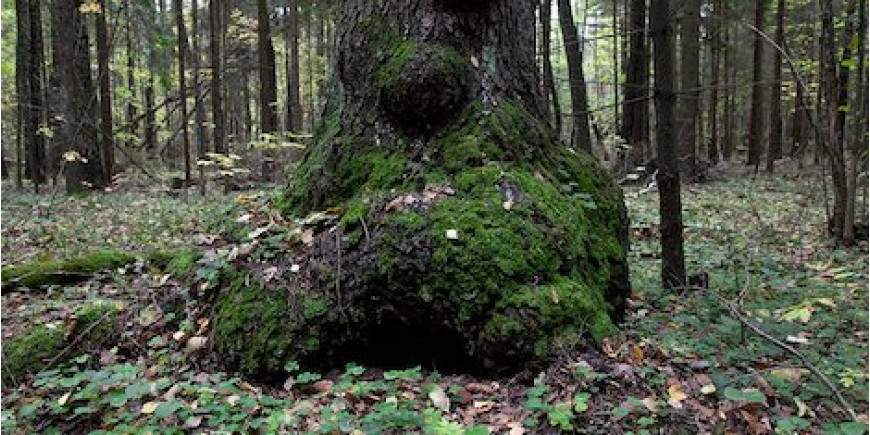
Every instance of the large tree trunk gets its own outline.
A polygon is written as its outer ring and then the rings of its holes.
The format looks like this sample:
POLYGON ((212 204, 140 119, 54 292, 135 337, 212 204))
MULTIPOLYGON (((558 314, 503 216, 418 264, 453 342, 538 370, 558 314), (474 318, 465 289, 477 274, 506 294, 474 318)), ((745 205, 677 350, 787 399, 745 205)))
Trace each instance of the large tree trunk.
POLYGON ((654 47, 657 158, 659 163, 658 176, 661 228, 661 276, 663 287, 670 289, 684 288, 686 281, 683 241, 683 233, 679 165, 674 116, 676 101, 674 89, 674 57, 672 25, 669 20, 671 8, 668 0, 651 0, 650 31, 654 47))
POLYGON ((572 121, 571 146, 591 152, 592 146, 589 123, 589 114, 586 85, 583 73, 581 39, 573 17, 570 0, 558 0, 558 12, 568 67, 568 76, 571 93, 571 112, 572 121))
POLYGON ((89 36, 84 17, 79 10, 79 0, 54 0, 52 4, 53 48, 55 59, 55 68, 64 73, 58 74, 58 99, 60 103, 59 111, 63 118, 57 135, 60 152, 66 160, 64 170, 67 192, 72 193, 104 186, 104 178, 101 155, 97 140, 96 103, 97 99, 91 75, 89 36))
POLYGON ((395 364, 402 355, 417 363, 454 360, 492 369, 510 369, 553 353, 560 346, 588 343, 609 333, 622 314, 629 289, 626 266, 627 218, 619 187, 588 152, 562 146, 544 116, 534 53, 534 3, 509 0, 447 1, 363 0, 338 4, 336 67, 323 122, 279 203, 290 215, 303 216, 313 213, 310 243, 273 263, 278 274, 265 283, 261 266, 244 267, 228 275, 228 290, 219 296, 215 309, 215 348, 229 365, 259 376, 279 375, 284 362, 292 359, 311 366, 335 365, 350 359, 368 363, 395 364))
POLYGON ((261 133, 274 133, 278 131, 277 83, 276 78, 276 68, 275 53, 272 42, 268 0, 257 0, 258 63, 259 83, 259 106, 261 133))
MULTIPOLYGON (((39 132, 42 119, 43 108, 43 46, 41 14, 39 2, 32 0, 17 0, 16 5, 17 37, 16 56, 18 66, 16 77, 18 112, 20 123, 20 139, 26 155, 26 174, 34 184, 34 190, 38 192, 40 184, 45 183, 45 137, 39 132)), ((16 164, 21 166, 22 161, 18 157, 16 164)))

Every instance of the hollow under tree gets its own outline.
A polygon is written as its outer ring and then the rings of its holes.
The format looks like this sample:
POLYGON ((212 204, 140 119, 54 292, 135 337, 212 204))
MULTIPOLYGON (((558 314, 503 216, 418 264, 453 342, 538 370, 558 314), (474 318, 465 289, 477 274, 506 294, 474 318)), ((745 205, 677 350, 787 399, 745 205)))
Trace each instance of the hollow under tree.
POLYGON ((360 0, 338 4, 337 63, 324 120, 279 202, 286 215, 304 216, 326 210, 336 225, 319 227, 305 249, 285 253, 276 268, 252 267, 226 277, 229 284, 216 300, 214 310, 214 346, 223 361, 247 374, 277 375, 290 359, 312 367, 334 366, 347 360, 386 365, 451 361, 489 370, 514 368, 572 346, 588 345, 613 331, 624 310, 629 284, 625 253, 627 246, 627 216, 621 192, 604 168, 587 152, 564 147, 545 119, 534 58, 534 2, 434 0, 360 0))

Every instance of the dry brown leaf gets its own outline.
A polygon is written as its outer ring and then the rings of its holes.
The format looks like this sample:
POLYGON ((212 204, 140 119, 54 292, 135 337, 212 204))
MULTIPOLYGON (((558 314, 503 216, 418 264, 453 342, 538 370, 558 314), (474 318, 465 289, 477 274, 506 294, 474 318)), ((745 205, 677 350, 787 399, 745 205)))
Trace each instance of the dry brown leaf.
POLYGON ((668 393, 669 397, 668 400, 668 404, 674 408, 678 409, 682 408, 682 401, 688 397, 682 390, 681 386, 677 382, 668 388, 668 393))

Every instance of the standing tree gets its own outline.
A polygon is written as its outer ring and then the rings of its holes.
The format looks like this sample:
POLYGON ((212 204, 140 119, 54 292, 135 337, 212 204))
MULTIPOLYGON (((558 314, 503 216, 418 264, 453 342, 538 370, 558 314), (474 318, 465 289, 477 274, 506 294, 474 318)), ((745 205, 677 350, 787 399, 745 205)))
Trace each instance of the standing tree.
MULTIPOLYGON (((45 143, 43 135, 39 132, 43 110, 43 48, 41 12, 39 2, 34 0, 16 0, 17 45, 16 56, 17 65, 16 72, 17 106, 19 125, 18 138, 26 155, 26 174, 33 183, 35 191, 39 191, 39 185, 45 182, 45 143)), ((18 174, 21 166, 21 155, 19 155, 16 162, 18 174)))
POLYGON ((763 67, 763 51, 764 43, 762 34, 764 30, 765 4, 766 0, 755 0, 755 26, 756 30, 753 40, 753 59, 751 101, 749 120, 749 129, 747 139, 747 165, 753 166, 757 169, 760 163, 763 147, 763 134, 764 130, 763 117, 764 83, 762 83, 763 67))
POLYGON ((287 48, 286 58, 287 94, 287 130, 293 132, 299 132, 302 128, 302 110, 300 94, 299 39, 299 13, 297 0, 288 0, 288 5, 285 9, 286 21, 286 39, 285 43, 287 48))
POLYGON ((542 91, 545 103, 545 114, 551 119, 557 134, 561 134, 561 113, 558 95, 556 89, 551 56, 551 14, 552 0, 542 0, 540 7, 539 18, 541 25, 541 42, 542 68, 542 91))
MULTIPOLYGON (((766 171, 773 172, 775 161, 782 158, 783 128, 781 93, 782 81, 782 55, 779 49, 773 49, 772 76, 770 87, 769 138, 769 142, 766 163, 766 171)), ((779 47, 785 47, 785 0, 778 0, 777 3, 775 41, 779 47)))
POLYGON ((558 13, 568 68, 568 77, 571 93, 572 128, 570 142, 573 147, 591 152, 592 146, 589 123, 589 115, 586 85, 583 73, 581 40, 573 16, 570 0, 558 0, 558 13))
POLYGON ((647 51, 645 28, 647 8, 646 0, 631 0, 629 8, 629 32, 630 47, 626 64, 626 77, 623 93, 624 97, 620 135, 629 145, 627 160, 628 168, 632 168, 644 160, 648 143, 649 128, 648 123, 649 117, 648 112, 649 104, 647 100, 648 89, 649 61, 647 51))
POLYGON ((224 107, 222 93, 222 54, 221 43, 223 30, 222 22, 223 18, 221 5, 224 3, 219 0, 209 0, 208 12, 209 14, 209 50, 211 66, 211 95, 213 126, 213 150, 217 153, 221 153, 225 152, 225 128, 224 107))
POLYGON ((659 167, 657 179, 659 189, 661 241, 661 275, 663 286, 669 289, 684 288, 686 281, 683 240, 682 210, 680 188, 680 175, 676 144, 674 115, 676 102, 674 87, 674 64, 672 26, 669 20, 670 14, 669 0, 652 0, 650 8, 650 31, 654 47, 656 130, 656 138, 659 167))
POLYGON ((105 184, 101 154, 97 140, 96 104, 97 99, 91 75, 90 46, 87 26, 78 0, 53 0, 51 9, 54 64, 57 74, 57 97, 59 105, 58 111, 61 116, 60 124, 56 134, 57 144, 66 161, 64 171, 67 192, 71 193, 83 191, 87 189, 101 187, 105 184))
POLYGON ((176 17, 176 24, 178 41, 177 54, 178 58, 179 92, 179 107, 181 123, 181 130, 182 148, 184 163, 184 177, 185 185, 189 185, 192 181, 191 172, 191 161, 190 142, 188 129, 189 119, 187 104, 186 60, 188 53, 188 44, 187 33, 185 23, 183 0, 174 0, 174 6, 176 17))
POLYGON ((272 43, 268 0, 257 0, 257 14, 258 68, 260 88, 259 97, 261 133, 274 133, 278 131, 277 91, 275 50, 272 43))
POLYGON ((95 15, 98 73, 98 77, 100 104, 100 147, 104 181, 106 185, 110 184, 112 179, 114 162, 114 140, 112 106, 112 97, 111 76, 109 68, 110 56, 110 43, 107 23, 108 5, 106 1, 102 0, 100 4, 100 9, 95 15))
POLYGON ((683 161, 691 161, 695 159, 698 139, 698 123, 700 108, 700 35, 699 30, 700 0, 683 0, 681 4, 682 17, 680 25, 680 76, 679 121, 678 125, 679 139, 679 158, 683 161))
POLYGON ((562 348, 606 336, 622 314, 629 289, 626 264, 627 219, 620 189, 590 153, 563 146, 544 116, 534 56, 534 3, 509 0, 430 0, 411 3, 401 0, 363 0, 338 3, 336 71, 322 126, 313 146, 308 148, 280 202, 287 213, 298 216, 340 214, 340 224, 325 232, 312 227, 312 238, 293 257, 299 273, 259 289, 260 278, 235 280, 218 298, 214 312, 215 348, 229 365, 260 376, 279 375, 287 359, 314 366, 334 364, 346 359, 405 358, 466 358, 488 369, 510 369, 562 348))

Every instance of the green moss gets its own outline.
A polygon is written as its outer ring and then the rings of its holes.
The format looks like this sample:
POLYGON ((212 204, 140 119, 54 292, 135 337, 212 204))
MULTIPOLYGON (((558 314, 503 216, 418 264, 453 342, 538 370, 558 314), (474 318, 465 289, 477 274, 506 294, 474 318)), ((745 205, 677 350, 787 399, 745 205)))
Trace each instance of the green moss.
POLYGON ((143 257, 141 255, 111 250, 101 250, 65 260, 51 260, 37 261, 15 266, 4 266, 0 272, 3 285, 13 281, 23 286, 34 288, 46 285, 62 283, 67 279, 60 275, 64 273, 71 274, 90 274, 109 269, 120 267, 133 262, 143 257))
POLYGON ((59 361, 63 361, 99 347, 105 343, 113 334, 118 311, 112 304, 93 304, 78 309, 76 313, 77 319, 73 333, 67 338, 65 329, 63 325, 52 327, 41 325, 35 326, 20 334, 5 340, 3 344, 3 356, 2 379, 3 385, 8 386, 13 381, 22 381, 25 375, 39 372, 53 359, 60 355, 59 361), (69 349, 62 355, 59 354, 76 339, 76 346, 69 349))
POLYGON ((202 258, 202 253, 197 250, 184 250, 176 253, 169 262, 166 267, 166 271, 178 277, 184 276, 192 272, 200 258, 202 258))
POLYGON ((400 41, 393 49, 388 61, 378 68, 375 74, 375 81, 378 86, 382 87, 391 86, 402 73, 405 68, 417 53, 417 45, 412 41, 400 41))

